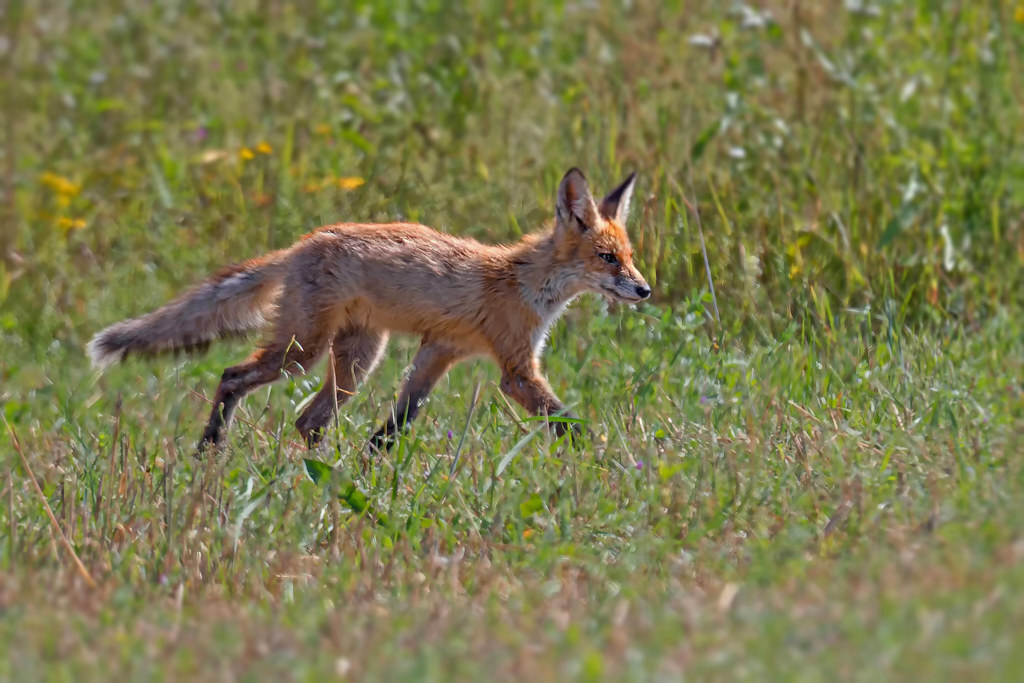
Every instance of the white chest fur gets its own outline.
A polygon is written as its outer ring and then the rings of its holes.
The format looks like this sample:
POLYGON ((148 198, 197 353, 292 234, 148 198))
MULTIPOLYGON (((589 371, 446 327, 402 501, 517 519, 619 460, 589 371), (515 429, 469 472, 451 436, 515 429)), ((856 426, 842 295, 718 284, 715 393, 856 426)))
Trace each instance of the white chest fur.
POLYGON ((533 348, 534 356, 538 357, 542 354, 547 342, 551 327, 555 324, 572 299, 554 304, 545 310, 540 311, 541 317, 541 322, 533 332, 531 338, 533 348))

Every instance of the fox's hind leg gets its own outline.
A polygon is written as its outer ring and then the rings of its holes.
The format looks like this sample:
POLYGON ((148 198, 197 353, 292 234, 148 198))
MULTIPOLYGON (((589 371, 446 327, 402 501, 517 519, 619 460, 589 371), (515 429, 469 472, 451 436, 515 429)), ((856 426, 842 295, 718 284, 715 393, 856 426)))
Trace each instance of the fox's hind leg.
POLYGON ((413 361, 413 368, 403 387, 393 412, 386 422, 372 437, 370 443, 371 450, 389 449, 395 437, 410 422, 416 417, 424 400, 437 383, 463 355, 446 344, 424 341, 413 361))
POLYGON ((333 357, 329 359, 328 375, 321 390, 296 421, 296 427, 310 448, 315 447, 323 437, 325 430, 338 408, 351 398, 358 386, 375 368, 384 352, 388 337, 387 333, 363 328, 357 329, 350 328, 341 330, 335 337, 332 345, 333 357))
POLYGON ((219 444, 241 398, 259 386, 273 382, 286 373, 290 375, 302 375, 326 349, 327 335, 321 334, 305 340, 301 345, 295 337, 283 342, 279 339, 256 351, 245 363, 225 369, 217 390, 209 420, 197 449, 202 452, 209 446, 219 444))

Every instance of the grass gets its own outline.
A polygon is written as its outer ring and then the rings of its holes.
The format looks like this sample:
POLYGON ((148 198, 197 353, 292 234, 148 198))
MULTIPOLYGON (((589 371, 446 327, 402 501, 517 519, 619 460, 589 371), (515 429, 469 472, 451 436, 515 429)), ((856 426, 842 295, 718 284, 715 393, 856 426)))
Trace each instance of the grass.
POLYGON ((1015 2, 764 3, 759 9, 715 3, 357 3, 342 11, 330 3, 138 4, 9 3, 3 8, 0 323, 5 479, 0 485, 0 677, 11 680, 96 678, 629 679, 679 678, 848 680, 961 678, 1017 680, 1024 668, 1018 635, 1024 628, 1024 466, 1020 457, 1024 428, 1024 158, 1020 143, 1024 6, 1015 2), (579 300, 553 332, 544 364, 556 391, 587 420, 592 437, 581 450, 566 449, 500 396, 497 370, 483 362, 459 367, 437 389, 415 428, 390 456, 368 461, 361 449, 393 397, 415 342, 397 341, 379 372, 344 410, 326 451, 308 454, 293 431, 296 406, 316 389, 322 370, 249 396, 222 457, 192 458, 217 375, 248 351, 245 343, 225 343, 204 357, 129 362, 100 375, 87 366, 83 345, 103 325, 149 310, 220 265, 284 245, 324 222, 404 218, 495 241, 537 229, 552 213, 556 180, 573 164, 604 190, 635 168, 641 178, 630 227, 640 267, 656 289, 653 304, 611 309, 596 297, 579 300), (699 210, 721 320, 713 312, 697 222, 687 205, 699 210))

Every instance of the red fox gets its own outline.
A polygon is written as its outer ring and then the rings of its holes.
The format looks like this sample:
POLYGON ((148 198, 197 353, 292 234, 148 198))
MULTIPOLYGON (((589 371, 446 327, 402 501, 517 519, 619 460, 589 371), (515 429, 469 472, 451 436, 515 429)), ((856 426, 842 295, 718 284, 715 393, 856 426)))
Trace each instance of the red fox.
MULTIPOLYGON (((336 224, 319 228, 288 248, 228 267, 154 312, 115 324, 98 333, 87 346, 93 365, 103 368, 132 354, 153 355, 162 352, 202 348, 217 339, 269 328, 265 342, 244 363, 225 369, 216 392, 209 420, 198 446, 200 451, 220 443, 241 398, 249 392, 282 376, 303 374, 330 348, 327 382, 295 422, 310 449, 318 444, 338 408, 350 398, 380 360, 391 332, 415 334, 423 339, 391 415, 370 440, 371 449, 385 449, 416 416, 429 392, 455 363, 472 356, 489 355, 501 368, 500 388, 533 415, 574 417, 561 403, 542 374, 539 359, 550 328, 571 300, 586 290, 627 302, 639 302, 651 296, 651 289, 633 264, 631 243, 624 228, 636 175, 632 174, 598 204, 594 201, 583 173, 570 168, 558 187, 554 227, 509 246, 489 245, 445 234, 419 224, 336 224)), ((559 437, 578 423, 557 421, 550 423, 559 437)))

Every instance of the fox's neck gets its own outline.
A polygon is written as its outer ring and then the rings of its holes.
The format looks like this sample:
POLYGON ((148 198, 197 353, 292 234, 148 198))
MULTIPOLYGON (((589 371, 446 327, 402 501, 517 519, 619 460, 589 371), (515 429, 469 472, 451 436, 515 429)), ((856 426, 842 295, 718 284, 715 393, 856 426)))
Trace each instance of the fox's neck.
POLYGON ((567 303, 583 291, 574 267, 560 258, 559 251, 552 232, 528 237, 513 248, 512 261, 521 288, 525 298, 543 320, 561 312, 567 303))

